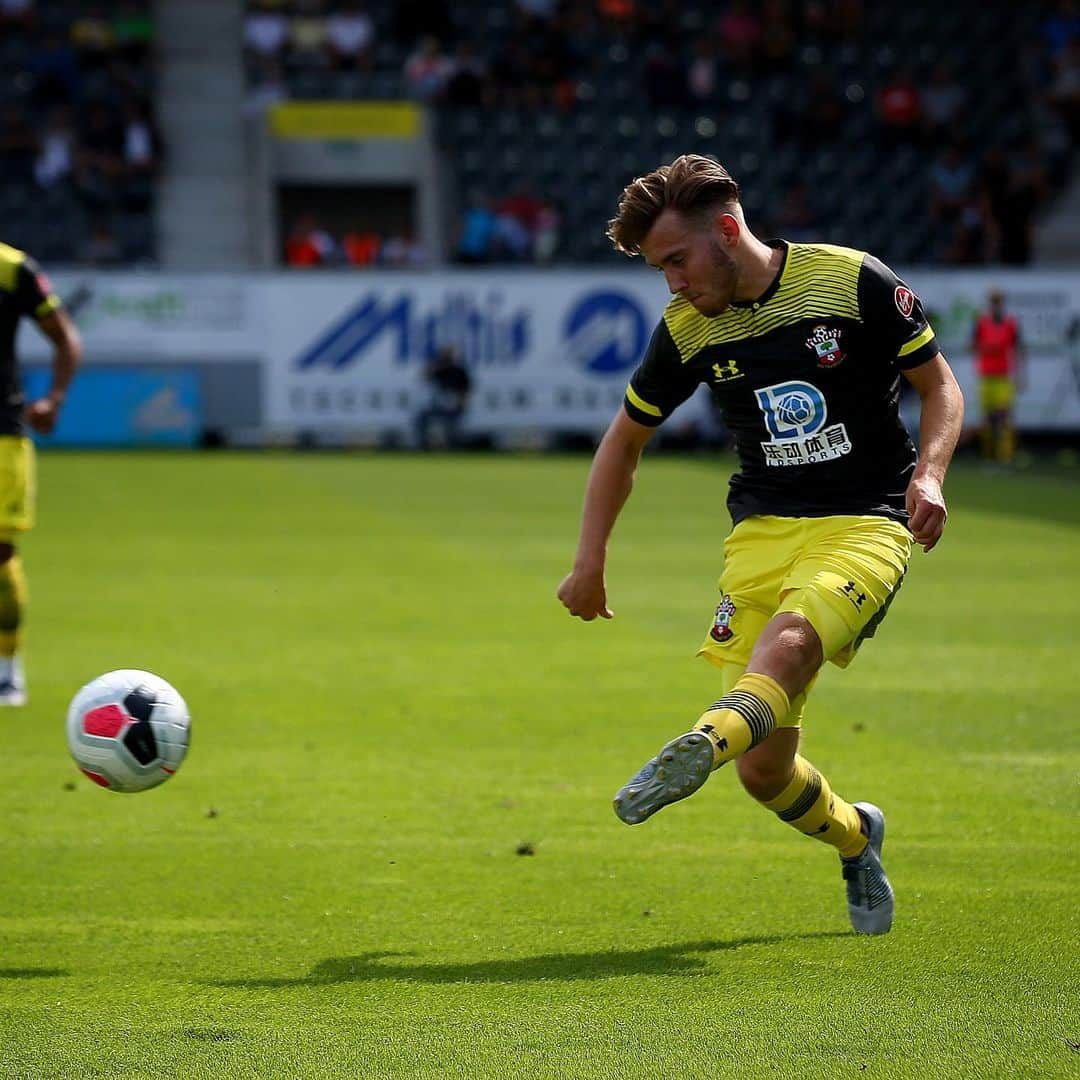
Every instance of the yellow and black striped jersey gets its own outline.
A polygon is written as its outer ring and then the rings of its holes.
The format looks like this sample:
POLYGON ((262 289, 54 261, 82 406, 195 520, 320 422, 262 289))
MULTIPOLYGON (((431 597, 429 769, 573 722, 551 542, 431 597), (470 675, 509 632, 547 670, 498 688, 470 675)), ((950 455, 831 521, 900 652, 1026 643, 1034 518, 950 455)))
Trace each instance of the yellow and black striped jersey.
POLYGON ((917 455, 899 416, 900 372, 930 360, 939 350, 916 295, 886 265, 864 252, 837 246, 770 241, 785 252, 781 270, 770 286, 756 301, 734 303, 717 317, 704 316, 682 297, 672 299, 627 389, 624 406, 631 419, 649 426, 659 425, 703 383, 709 385, 734 440, 741 465, 731 482, 728 504, 734 523, 757 513, 806 518, 839 514, 874 514, 906 522, 905 493, 917 455))
POLYGON ((21 434, 23 430, 22 414, 24 402, 18 363, 15 353, 15 341, 20 317, 41 318, 58 308, 61 303, 47 278, 33 259, 21 251, 0 242, 0 435, 21 434))

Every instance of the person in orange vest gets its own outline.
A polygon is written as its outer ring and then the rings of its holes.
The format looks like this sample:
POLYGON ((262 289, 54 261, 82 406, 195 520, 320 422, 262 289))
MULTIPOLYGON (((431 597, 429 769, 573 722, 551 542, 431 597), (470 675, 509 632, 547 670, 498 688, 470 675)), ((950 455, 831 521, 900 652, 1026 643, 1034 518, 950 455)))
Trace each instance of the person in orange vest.
POLYGON ((1012 416, 1019 362, 1022 357, 1022 342, 1016 318, 1005 312, 1003 292, 995 290, 988 295, 989 308, 976 318, 972 338, 972 348, 975 355, 983 417, 981 432, 981 448, 984 459, 1010 465, 1015 455, 1016 439, 1012 416))

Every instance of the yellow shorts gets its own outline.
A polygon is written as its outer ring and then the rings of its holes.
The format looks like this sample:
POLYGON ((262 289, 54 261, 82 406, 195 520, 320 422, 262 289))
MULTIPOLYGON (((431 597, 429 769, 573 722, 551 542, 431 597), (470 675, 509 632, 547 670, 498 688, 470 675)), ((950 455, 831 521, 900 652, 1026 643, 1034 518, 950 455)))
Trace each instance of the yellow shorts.
POLYGON ((28 437, 7 435, 0 437, 0 543, 13 543, 17 534, 30 529, 33 523, 33 510, 35 487, 35 457, 33 443, 28 437))
POLYGON ((724 567, 719 586, 722 596, 699 654, 717 665, 747 666, 755 641, 768 622, 779 612, 798 612, 810 622, 821 639, 825 659, 846 668, 862 641, 874 634, 904 577, 912 545, 911 535, 903 525, 879 516, 834 516, 818 518, 790 518, 764 515, 748 518, 736 526, 724 544, 724 567))
POLYGON ((983 376, 980 381, 980 398, 982 410, 984 415, 997 412, 1007 412, 1012 408, 1015 396, 1015 388, 1012 379, 1007 376, 983 376))

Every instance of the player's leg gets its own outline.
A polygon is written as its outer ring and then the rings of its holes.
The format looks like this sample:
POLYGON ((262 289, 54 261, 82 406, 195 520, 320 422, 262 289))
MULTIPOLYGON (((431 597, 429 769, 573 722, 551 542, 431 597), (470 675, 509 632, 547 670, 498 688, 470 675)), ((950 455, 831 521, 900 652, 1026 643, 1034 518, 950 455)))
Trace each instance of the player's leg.
MULTIPOLYGON (((785 580, 780 610, 804 617, 818 634, 824 658, 846 667, 861 644, 875 633, 902 583, 911 549, 911 536, 904 527, 881 517, 823 519, 809 528, 811 535, 797 564, 785 580)), ((776 794, 762 788, 763 803, 798 830, 836 848, 842 860, 852 924, 860 933, 885 933, 892 926, 893 892, 879 860, 886 825, 883 812, 870 802, 847 803, 811 763, 796 754, 791 781, 776 794)))
POLYGON ((0 441, 0 706, 19 706, 26 702, 26 688, 21 659, 21 633, 26 611, 27 590, 24 572, 15 544, 16 537, 31 526, 34 488, 34 470, 33 447, 29 439, 13 436, 1 436, 0 441))
POLYGON ((796 520, 760 517, 741 522, 725 543, 725 563, 720 585, 723 596, 711 628, 698 654, 736 675, 734 682, 724 685, 725 694, 705 711, 694 729, 670 741, 614 796, 615 813, 628 825, 643 822, 656 811, 699 790, 712 771, 767 739, 776 725, 789 711, 790 697, 798 693, 820 664, 820 651, 812 632, 805 634, 799 620, 786 614, 778 625, 769 619, 780 597, 780 586, 793 551, 797 549, 800 526, 796 520), (752 653, 757 655, 762 636, 768 638, 770 661, 744 672, 752 653))

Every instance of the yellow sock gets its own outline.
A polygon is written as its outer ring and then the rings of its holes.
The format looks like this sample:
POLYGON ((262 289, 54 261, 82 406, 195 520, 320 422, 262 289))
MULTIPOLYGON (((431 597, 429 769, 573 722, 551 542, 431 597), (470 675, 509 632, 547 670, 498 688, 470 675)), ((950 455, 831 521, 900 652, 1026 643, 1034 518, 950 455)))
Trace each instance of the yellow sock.
POLYGON ((794 776, 786 788, 774 799, 763 801, 763 805, 776 813, 780 819, 806 835, 811 836, 837 848, 841 856, 846 858, 858 855, 865 847, 866 837, 862 832, 862 823, 858 811, 851 805, 833 793, 827 780, 815 767, 800 755, 796 755, 794 776))
POLYGON ((15 555, 0 566, 0 656, 13 656, 18 653, 20 642, 20 631, 26 607, 27 593, 25 577, 19 556, 15 555))
POLYGON ((773 730, 777 721, 787 717, 790 707, 788 696, 782 687, 771 677, 758 673, 743 674, 733 688, 702 715, 694 729, 708 735, 713 743, 714 753, 714 769, 762 742, 773 730))

